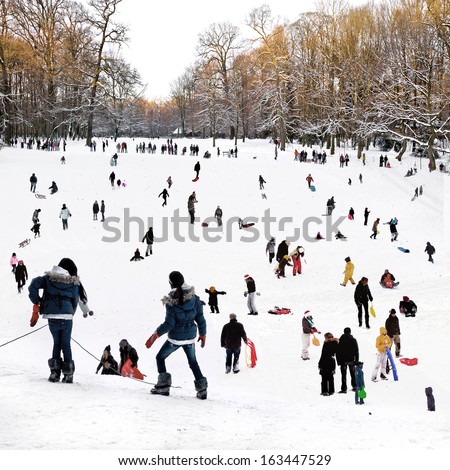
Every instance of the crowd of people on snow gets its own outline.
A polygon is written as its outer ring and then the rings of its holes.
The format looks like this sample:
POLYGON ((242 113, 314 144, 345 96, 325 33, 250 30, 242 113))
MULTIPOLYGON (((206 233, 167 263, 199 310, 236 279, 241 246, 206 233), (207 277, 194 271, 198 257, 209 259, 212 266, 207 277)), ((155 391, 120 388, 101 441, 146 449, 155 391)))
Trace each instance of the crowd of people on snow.
MULTIPOLYGON (((94 314, 87 305, 87 294, 80 281, 75 263, 70 258, 63 258, 56 267, 32 280, 28 290, 33 309, 30 325, 35 326, 40 316, 47 319, 53 340, 53 355, 48 361, 50 372, 49 381, 72 383, 75 367, 71 351, 70 336, 74 314, 79 305, 85 317, 94 314)), ((179 348, 183 349, 195 379, 194 384, 198 399, 207 399, 208 382, 202 373, 195 354, 195 341, 203 348, 206 343, 206 322, 203 312, 203 302, 179 271, 172 271, 169 276, 170 292, 162 299, 166 310, 165 320, 154 331, 145 344, 148 349, 163 335, 168 335, 156 356, 158 379, 151 394, 169 395, 172 378, 166 367, 166 359, 179 348)), ((355 394, 355 404, 363 404, 365 399, 363 364, 360 360, 358 343, 349 326, 338 339, 330 332, 325 333, 318 366, 321 379, 321 395, 328 396, 335 394, 334 377, 337 362, 341 372, 341 384, 339 393, 346 393, 350 387, 355 394), (347 385, 347 371, 350 375, 350 386, 347 385)), ((371 377, 372 381, 386 380, 390 370, 386 351, 394 347, 396 357, 400 357, 400 323, 395 309, 391 308, 384 327, 380 327, 375 343, 377 358, 371 377)), ((299 245, 291 249, 289 239, 282 240, 277 246, 274 236, 267 242, 266 251, 270 265, 275 258, 276 264, 274 270, 278 279, 286 277, 286 266, 292 267, 292 276, 301 276, 305 248, 299 245)), ((111 345, 106 346, 96 370, 104 375, 127 375, 137 377, 139 355, 125 338, 119 342, 120 363, 116 361, 111 353, 111 345)), ((237 315, 232 312, 222 330, 220 345, 226 350, 225 373, 238 373, 241 342, 249 343, 243 325, 237 321, 237 315)), ((345 258, 344 279, 340 286, 355 285, 354 297, 357 311, 358 326, 362 328, 364 316, 365 328, 370 329, 370 304, 374 300, 366 277, 362 276, 357 284, 353 278, 355 267, 349 255, 345 258)), ((316 334, 320 334, 315 325, 310 311, 306 311, 301 322, 302 347, 301 358, 306 361, 310 359, 309 348, 311 342, 318 344, 316 334)), ((244 277, 248 315, 259 315, 255 297, 260 295, 253 277, 246 273, 244 277)), ((19 294, 28 280, 27 268, 14 252, 10 261, 19 294)), ((218 296, 227 294, 212 287, 205 288, 211 313, 219 314, 218 296)), ((408 296, 403 296, 398 310, 407 317, 415 317, 418 307, 408 296)), ((379 281, 383 288, 395 288, 399 283, 387 268, 379 281)), ((151 256, 154 240, 153 227, 149 227, 141 241, 147 245, 145 256, 151 256)), ((198 201, 194 190, 187 200, 191 224, 195 223, 195 205, 198 201)), ((93 220, 97 220, 98 212, 102 214, 101 222, 105 220, 105 203, 95 200, 92 208, 93 220)), ((398 219, 394 217, 383 224, 389 225, 392 243, 398 239, 398 219)), ((34 237, 40 237, 40 209, 36 209, 32 217, 34 237)), ((161 147, 161 153, 177 154, 177 144, 168 139, 161 147)), ((68 207, 63 203, 60 213, 64 230, 68 229, 68 220, 72 215, 68 207)), ((142 143, 136 144, 136 153, 155 153, 156 145, 142 143)), ((326 163, 326 152, 312 151, 313 163, 326 163)), ((373 221, 370 238, 375 240, 379 233, 380 217, 373 221)), ((333 196, 326 201, 327 216, 331 216, 336 206, 333 196)), ((428 241, 424 251, 432 264, 435 248, 428 241)), ((111 172, 109 179, 112 187, 127 186, 111 172)), ((223 211, 218 205, 214 214, 218 227, 222 226, 223 211)), ((308 152, 294 150, 295 160, 308 161, 308 152)), ((350 156, 342 154, 339 158, 340 167, 349 166, 350 156)), ((34 172, 30 178, 30 192, 36 192, 37 178, 34 172)), ((190 145, 190 155, 198 157, 199 145, 190 145)), ((130 261, 144 260, 138 247, 130 261)), ((379 166, 389 167, 388 157, 380 156, 379 166)), ((163 198, 163 206, 167 205, 168 191, 164 189, 158 196, 163 198)), ((117 152, 125 153, 128 147, 124 143, 117 143, 117 152)), ((367 226, 370 212, 366 206, 364 213, 364 225, 367 226)), ((49 188, 52 195, 59 190, 54 180, 49 188)), ((347 214, 350 220, 355 220, 355 212, 352 206, 347 214)), ((338 229, 335 235, 336 240, 347 240, 338 229)), ((259 174, 259 184, 261 191, 267 182, 259 174)), ((200 162, 193 167, 198 180, 200 171, 200 162)), ((309 173, 306 179, 309 189, 314 181, 309 173)), ((117 166, 117 153, 111 159, 113 166, 117 166)), ((170 175, 167 181, 169 190, 173 183, 170 175)), ((421 185, 414 196, 423 193, 421 185)), ((103 152, 109 144, 103 140, 103 152)), ((94 140, 90 150, 95 151, 96 144, 94 140)), ((318 231, 316 240, 324 239, 318 231)), ((363 165, 367 161, 363 153, 363 165)))

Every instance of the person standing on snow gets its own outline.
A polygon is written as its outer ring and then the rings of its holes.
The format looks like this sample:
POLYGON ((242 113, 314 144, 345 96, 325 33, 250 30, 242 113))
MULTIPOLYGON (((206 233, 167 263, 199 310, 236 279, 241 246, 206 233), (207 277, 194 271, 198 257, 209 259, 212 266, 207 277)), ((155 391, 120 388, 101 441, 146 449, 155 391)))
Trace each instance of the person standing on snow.
POLYGON ((111 183, 111 187, 114 189, 116 175, 115 175, 114 171, 112 171, 109 177, 110 183, 111 183))
POLYGON ((302 319, 302 345, 301 358, 304 360, 308 360, 310 359, 309 355, 309 351, 310 341, 311 334, 318 333, 320 334, 315 327, 313 322, 313 318, 309 310, 306 310, 302 319))
POLYGON ((259 176, 259 180, 260 190, 264 189, 264 185, 266 182, 262 176, 260 174, 259 176))
POLYGON ((340 367, 341 371, 341 389, 339 393, 343 394, 347 393, 347 367, 348 367, 350 374, 352 390, 355 391, 356 387, 355 372, 355 365, 359 360, 359 349, 357 341, 351 334, 351 329, 347 326, 344 330, 344 334, 339 338, 339 342, 336 354, 337 363, 340 367))
POLYGON ((385 322, 385 327, 387 331, 387 335, 390 337, 391 345, 395 343, 395 354, 397 358, 400 357, 401 346, 400 337, 400 329, 399 320, 396 314, 396 310, 392 308, 389 312, 389 316, 385 322))
POLYGON ((232 313, 229 315, 230 321, 222 328, 221 339, 221 347, 226 348, 226 374, 230 373, 232 368, 234 374, 240 372, 239 364, 239 360, 241 349, 241 339, 247 345, 247 336, 244 327, 239 321, 238 323, 236 314, 232 313))
POLYGON ((28 279, 28 275, 26 266, 24 264, 23 260, 19 260, 15 272, 15 277, 17 284, 18 289, 18 293, 21 293, 23 287, 28 279))
POLYGON ((206 337, 206 323, 203 313, 203 306, 201 300, 195 293, 194 287, 187 285, 182 274, 177 271, 172 271, 169 276, 171 291, 161 300, 166 308, 165 321, 158 327, 145 344, 147 348, 151 347, 157 338, 167 333, 168 337, 158 353, 156 359, 158 374, 158 381, 150 393, 169 396, 171 384, 171 374, 167 372, 165 362, 168 357, 179 348, 183 348, 188 360, 189 365, 195 377, 194 385, 199 399, 206 399, 208 382, 202 373, 198 364, 195 353, 195 345, 198 329, 199 337, 197 342, 201 341, 201 347, 205 347, 206 337))
POLYGON ((266 256, 268 253, 269 259, 269 263, 271 264, 273 259, 275 255, 275 238, 272 237, 266 246, 266 256))
POLYGON ((371 238, 376 239, 376 237, 378 233, 378 226, 380 222, 380 220, 378 217, 374 222, 372 228, 372 233, 370 237, 371 238))
POLYGON ((388 224, 390 229, 391 235, 391 242, 396 241, 398 236, 397 226, 398 222, 398 219, 395 217, 388 222, 384 223, 384 225, 388 224))
POLYGON ((218 301, 218 295, 226 295, 226 291, 217 291, 215 287, 211 286, 209 289, 205 289, 205 291, 209 296, 208 304, 210 307, 211 313, 215 313, 219 314, 218 301))
POLYGON ((357 286, 354 293, 354 300, 357 306, 358 312, 358 321, 360 328, 362 325, 362 310, 364 307, 365 317, 365 325, 368 330, 370 328, 369 321, 369 309, 368 305, 369 299, 372 303, 373 298, 368 285, 368 278, 362 277, 357 286))
POLYGON ((34 327, 39 319, 39 315, 48 320, 48 326, 53 338, 53 349, 52 356, 48 363, 51 373, 48 380, 52 382, 59 382, 62 372, 64 376, 62 382, 73 383, 73 376, 75 369, 71 348, 71 335, 74 315, 79 304, 85 318, 89 315, 93 315, 87 304, 87 295, 78 275, 75 263, 69 258, 63 258, 59 264, 43 275, 33 279, 28 288, 29 298, 33 304, 33 312, 29 326, 34 327), (61 351, 65 359, 61 359, 61 351), (42 295, 38 294, 42 289, 42 295))
POLYGON ((93 220, 98 220, 99 205, 96 199, 93 205, 93 220))
POLYGON ((323 344, 321 356, 318 365, 321 377, 322 377, 321 384, 321 395, 325 396, 329 396, 333 395, 335 391, 334 382, 334 375, 336 367, 335 356, 338 346, 339 340, 334 337, 332 333, 326 333, 324 336, 325 339, 323 344))
POLYGON ((102 215, 101 223, 102 222, 106 221, 105 220, 105 204, 103 199, 101 202, 100 209, 100 211, 102 215))
POLYGON ((35 224, 39 222, 39 217, 41 210, 42 209, 35 209, 32 216, 32 220, 33 224, 35 224))
POLYGON ((187 207, 188 205, 188 210, 190 217, 190 223, 193 224, 194 224, 195 220, 195 203, 197 203, 196 195, 195 190, 189 197, 187 207))
POLYGON ((430 242, 427 242, 424 252, 426 252, 428 255, 428 261, 434 263, 433 257, 431 256, 435 253, 435 249, 434 246, 432 246, 430 242))
POLYGON ((196 177, 198 180, 199 176, 199 173, 201 168, 200 165, 199 161, 198 160, 194 167, 194 171, 196 172, 196 177))
POLYGON ((62 219, 63 230, 64 230, 68 229, 68 218, 71 217, 71 214, 69 210, 66 206, 66 204, 63 204, 60 213, 59 217, 62 219))
POLYGON ((315 181, 313 179, 311 175, 312 174, 308 174, 308 177, 307 175, 306 180, 308 184, 308 188, 311 188, 311 183, 315 181))
POLYGON ((218 225, 219 227, 222 226, 222 220, 223 212, 220 206, 217 206, 214 216, 217 220, 218 225))
POLYGON ((151 227, 149 227, 148 231, 147 231, 142 240, 142 244, 143 243, 145 242, 147 245, 145 256, 148 256, 152 254, 152 247, 154 240, 153 228, 151 227))
POLYGON ((166 206, 167 204, 167 197, 169 197, 169 194, 166 188, 164 188, 162 192, 158 195, 158 198, 162 196, 163 198, 163 202, 162 207, 166 206))
POLYGON ((385 327, 379 327, 380 335, 376 338, 377 360, 376 364, 372 373, 372 381, 375 382, 378 380, 378 370, 381 368, 380 378, 383 380, 389 380, 386 376, 387 357, 386 348, 390 349, 391 345, 391 340, 387 335, 387 331, 385 327))
POLYGON ((37 182, 37 178, 35 174, 36 173, 32 173, 32 174, 29 181, 30 181, 31 186, 30 187, 30 191, 34 193, 35 193, 37 182))
POLYGON ((244 296, 247 297, 247 306, 249 310, 249 311, 248 315, 258 315, 257 309, 255 301, 256 291, 256 285, 254 280, 250 275, 246 274, 244 277, 247 287, 247 291, 244 292, 244 296))
POLYGON ((295 250, 292 251, 289 255, 292 261, 293 265, 293 276, 296 276, 296 274, 301 274, 302 272, 301 257, 303 257, 305 252, 303 247, 299 246, 297 246, 295 250))
POLYGON ((368 217, 370 213, 370 212, 367 207, 366 207, 364 211, 364 225, 367 226, 368 218, 368 217))
POLYGON ((277 249, 276 260, 278 262, 280 262, 286 254, 287 255, 288 255, 290 242, 286 240, 283 240, 279 245, 277 249))
POLYGON ((351 257, 346 257, 345 259, 346 263, 344 273, 344 281, 340 285, 345 287, 348 281, 350 281, 352 285, 355 285, 355 283, 352 276, 353 276, 354 270, 354 265, 351 261, 351 257))
POLYGON ((131 363, 131 367, 137 367, 139 358, 136 349, 131 346, 126 339, 122 339, 119 344, 120 359, 119 371, 122 375, 122 368, 129 359, 131 363))

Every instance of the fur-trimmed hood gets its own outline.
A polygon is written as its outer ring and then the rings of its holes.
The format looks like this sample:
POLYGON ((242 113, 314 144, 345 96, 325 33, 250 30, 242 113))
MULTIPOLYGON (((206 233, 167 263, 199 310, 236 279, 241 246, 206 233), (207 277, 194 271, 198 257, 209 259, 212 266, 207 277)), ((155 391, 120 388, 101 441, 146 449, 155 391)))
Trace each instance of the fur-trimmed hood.
MULTIPOLYGON (((195 294, 195 290, 193 286, 190 286, 185 283, 182 285, 183 295, 183 303, 185 303, 193 298, 195 294)), ((170 306, 177 305, 178 301, 175 297, 175 295, 176 289, 172 289, 169 293, 169 294, 165 296, 161 299, 162 303, 166 306, 170 306)))
POLYGON ((48 276, 49 280, 60 283, 67 284, 80 285, 80 280, 79 276, 71 276, 68 271, 64 269, 59 266, 53 266, 52 270, 45 272, 45 276, 48 276))

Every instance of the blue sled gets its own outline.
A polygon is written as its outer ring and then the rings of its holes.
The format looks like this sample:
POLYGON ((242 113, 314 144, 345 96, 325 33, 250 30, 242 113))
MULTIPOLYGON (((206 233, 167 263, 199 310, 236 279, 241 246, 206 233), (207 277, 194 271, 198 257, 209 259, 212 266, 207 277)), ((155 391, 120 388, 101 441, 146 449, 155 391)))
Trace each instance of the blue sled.
POLYGON ((400 250, 402 252, 406 253, 410 253, 410 250, 406 248, 401 247, 397 247, 399 251, 400 250))
POLYGON ((387 356, 389 360, 391 368, 393 373, 394 381, 398 381, 398 376, 396 366, 392 355, 390 350, 386 346, 386 350, 387 356))
POLYGON ((313 184, 311 187, 310 185, 310 190, 313 192, 317 191, 316 190, 315 186, 313 184))

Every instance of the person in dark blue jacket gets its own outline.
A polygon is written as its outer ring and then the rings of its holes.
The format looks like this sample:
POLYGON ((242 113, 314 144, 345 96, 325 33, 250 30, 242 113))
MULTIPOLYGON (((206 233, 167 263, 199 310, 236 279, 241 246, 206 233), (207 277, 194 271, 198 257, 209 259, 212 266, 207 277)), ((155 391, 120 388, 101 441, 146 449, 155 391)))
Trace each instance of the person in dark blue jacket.
POLYGON ((195 293, 194 287, 186 285, 183 276, 179 271, 172 271, 169 276, 171 291, 161 300, 166 308, 165 320, 145 343, 147 348, 150 348, 157 338, 167 333, 168 337, 156 357, 158 376, 158 382, 151 391, 152 394, 169 395, 171 384, 171 374, 167 373, 165 361, 171 354, 181 347, 184 351, 187 357, 189 365, 195 377, 194 385, 197 392, 197 399, 207 399, 207 380, 203 375, 198 364, 195 353, 195 343, 198 330, 201 347, 205 347, 206 335, 206 321, 203 314, 203 303, 195 293))
POLYGON ((42 276, 38 276, 31 281, 29 288, 29 298, 34 305, 30 326, 35 327, 40 314, 48 321, 48 325, 53 338, 53 347, 52 358, 48 362, 51 372, 48 381, 53 382, 59 382, 62 370, 64 375, 62 382, 73 383, 73 374, 75 370, 75 365, 72 359, 71 342, 71 334, 74 315, 79 304, 84 316, 93 315, 87 304, 87 295, 80 281, 75 263, 70 258, 63 258, 60 263, 42 276), (61 361, 61 351, 65 360, 61 361))

